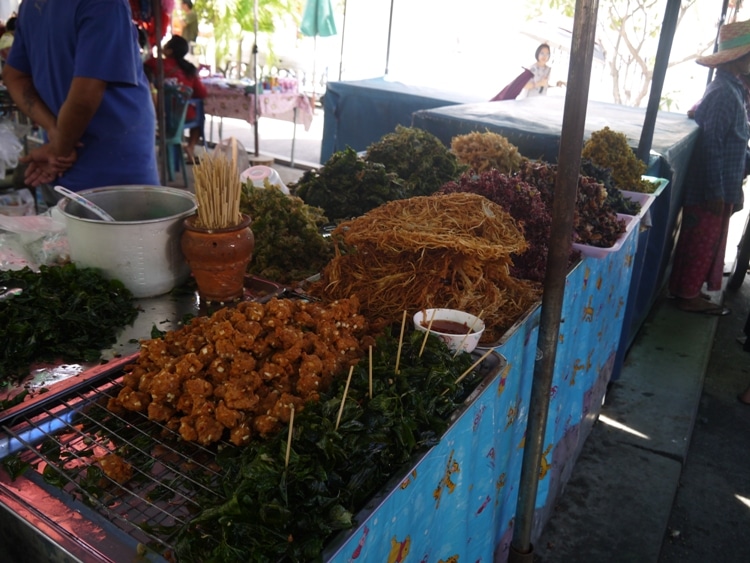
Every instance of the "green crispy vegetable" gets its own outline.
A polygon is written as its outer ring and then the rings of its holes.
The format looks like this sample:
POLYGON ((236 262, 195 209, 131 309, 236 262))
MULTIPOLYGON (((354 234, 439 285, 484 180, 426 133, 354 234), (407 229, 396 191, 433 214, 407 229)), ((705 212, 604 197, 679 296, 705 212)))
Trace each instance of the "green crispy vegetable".
POLYGON ((590 159, 581 159, 581 175, 590 177, 603 185, 607 193, 607 204, 611 206, 616 212, 629 215, 637 215, 640 210, 640 204, 623 195, 620 189, 615 186, 611 174, 611 170, 596 166, 590 159))
POLYGON ((394 173, 401 179, 406 190, 406 197, 425 195, 432 195, 446 183, 457 179, 467 167, 459 164, 455 155, 433 134, 421 129, 398 125, 394 132, 385 135, 378 141, 369 146, 365 158, 370 162, 383 164, 388 172, 394 173))
POLYGON ((335 152, 321 169, 306 171, 297 183, 290 185, 290 189, 308 205, 322 208, 327 218, 333 221, 359 216, 389 201, 404 198, 406 193, 396 174, 389 173, 382 164, 369 162, 359 157, 353 148, 348 147, 343 151, 335 152))
POLYGON ((259 276, 284 284, 301 281, 320 272, 333 256, 333 247, 329 240, 320 234, 320 229, 327 221, 321 209, 307 205, 298 197, 285 195, 279 190, 269 185, 265 188, 257 188, 250 183, 243 185, 240 205, 241 211, 251 216, 252 220, 251 226, 255 239, 253 255, 248 271, 259 276))
POLYGON ((73 263, 61 266, 41 266, 39 274, 28 268, 18 271, 0 271, 0 286, 21 287, 23 292, 0 302, 0 383, 28 376, 30 365, 35 361, 93 361, 99 358, 102 350, 115 342, 118 332, 125 326, 133 322, 139 312, 132 302, 132 293, 119 281, 106 279, 95 269, 79 269, 73 263))

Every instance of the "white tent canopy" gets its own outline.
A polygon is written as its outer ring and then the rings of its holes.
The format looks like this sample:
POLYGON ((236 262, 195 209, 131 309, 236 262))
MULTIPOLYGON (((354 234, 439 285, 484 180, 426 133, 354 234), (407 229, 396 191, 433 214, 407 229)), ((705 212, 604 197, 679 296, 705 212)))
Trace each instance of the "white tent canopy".
POLYGON ((4 22, 15 12, 16 12, 20 3, 20 0, 0 0, 0 19, 4 22))

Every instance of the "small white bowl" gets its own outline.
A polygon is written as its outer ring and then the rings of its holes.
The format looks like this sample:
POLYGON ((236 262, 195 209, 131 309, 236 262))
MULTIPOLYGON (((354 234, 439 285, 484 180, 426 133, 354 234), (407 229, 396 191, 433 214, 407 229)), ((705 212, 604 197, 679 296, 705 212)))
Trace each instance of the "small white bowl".
POLYGON ((460 310, 441 308, 421 310, 414 314, 413 321, 415 329, 425 333, 432 319, 432 325, 430 332, 442 340, 452 352, 459 349, 465 352, 472 352, 477 346, 485 328, 485 323, 478 317, 460 310), (446 330, 445 322, 457 323, 454 330, 443 332, 439 330, 446 330))

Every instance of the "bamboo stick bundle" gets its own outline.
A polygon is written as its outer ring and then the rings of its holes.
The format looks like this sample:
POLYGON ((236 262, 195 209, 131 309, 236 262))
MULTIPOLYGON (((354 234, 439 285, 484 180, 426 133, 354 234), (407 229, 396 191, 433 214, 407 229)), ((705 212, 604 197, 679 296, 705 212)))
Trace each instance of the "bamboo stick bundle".
POLYGON ((209 229, 223 229, 236 226, 241 222, 240 201, 242 186, 237 168, 237 158, 236 139, 232 139, 233 150, 231 159, 223 152, 217 151, 202 158, 200 164, 194 165, 195 191, 197 203, 197 227, 209 229))

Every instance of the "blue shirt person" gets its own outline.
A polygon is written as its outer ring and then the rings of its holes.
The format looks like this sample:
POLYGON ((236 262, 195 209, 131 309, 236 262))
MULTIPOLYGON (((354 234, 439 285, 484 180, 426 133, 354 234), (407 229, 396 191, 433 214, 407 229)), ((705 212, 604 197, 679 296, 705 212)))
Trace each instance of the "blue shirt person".
POLYGON ((142 67, 136 33, 128 0, 36 0, 23 2, 20 6, 14 44, 3 71, 4 81, 16 105, 45 131, 47 142, 29 153, 22 161, 27 163, 26 182, 33 186, 56 182, 74 191, 103 186, 129 184, 159 185, 155 149, 155 113, 148 83, 142 67))

